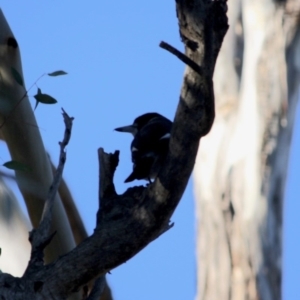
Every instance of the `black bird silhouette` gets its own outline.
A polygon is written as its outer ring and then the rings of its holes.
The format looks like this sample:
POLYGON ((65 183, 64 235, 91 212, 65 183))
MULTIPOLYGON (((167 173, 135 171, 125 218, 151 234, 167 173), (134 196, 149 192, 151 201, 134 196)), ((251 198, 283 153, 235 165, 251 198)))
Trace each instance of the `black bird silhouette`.
POLYGON ((172 125, 172 121, 157 113, 146 113, 136 118, 132 125, 125 126, 114 129, 120 132, 128 132, 132 134, 134 138, 131 144, 131 156, 133 164, 133 171, 124 182, 130 182, 136 179, 143 179, 151 181, 153 179, 157 176, 168 152, 169 146, 169 141, 172 125))

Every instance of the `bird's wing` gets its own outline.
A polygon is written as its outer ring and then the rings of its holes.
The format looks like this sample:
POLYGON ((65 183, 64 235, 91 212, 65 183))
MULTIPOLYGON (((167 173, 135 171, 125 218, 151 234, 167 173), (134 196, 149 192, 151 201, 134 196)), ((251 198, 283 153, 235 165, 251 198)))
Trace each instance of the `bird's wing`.
POLYGON ((146 157, 153 156, 157 155, 160 151, 163 151, 166 147, 166 143, 168 146, 168 142, 170 135, 172 124, 172 122, 165 118, 155 118, 142 128, 137 134, 133 140, 131 144, 132 161, 134 162, 138 159, 142 157, 146 157))

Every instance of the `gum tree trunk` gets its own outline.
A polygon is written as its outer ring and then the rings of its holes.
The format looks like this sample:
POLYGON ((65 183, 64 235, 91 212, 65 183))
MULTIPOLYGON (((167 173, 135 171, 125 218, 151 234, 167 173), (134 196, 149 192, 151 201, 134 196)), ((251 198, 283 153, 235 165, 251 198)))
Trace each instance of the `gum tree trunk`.
POLYGON ((196 198, 197 228, 198 290, 196 300, 241 300, 245 299, 276 300, 281 299, 282 221, 282 210, 292 132, 294 123, 300 77, 300 46, 299 23, 300 2, 296 0, 286 1, 256 0, 229 0, 229 20, 230 28, 225 38, 218 60, 214 78, 216 105, 216 118, 211 133, 202 140, 194 172, 194 186, 196 198))

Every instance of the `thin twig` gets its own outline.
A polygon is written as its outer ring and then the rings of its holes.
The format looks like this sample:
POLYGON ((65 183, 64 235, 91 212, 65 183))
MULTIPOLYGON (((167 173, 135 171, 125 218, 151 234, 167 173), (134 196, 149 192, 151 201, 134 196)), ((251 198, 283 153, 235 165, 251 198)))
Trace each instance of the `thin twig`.
POLYGON ((196 72, 200 75, 203 75, 203 72, 201 67, 187 56, 183 53, 178 50, 169 44, 163 41, 158 45, 161 47, 161 48, 166 50, 174 55, 196 72))
POLYGON ((5 117, 3 121, 0 125, 0 129, 4 126, 7 120, 11 115, 14 111, 20 104, 27 95, 28 97, 28 92, 32 89, 34 85, 36 85, 39 80, 47 74, 45 73, 43 74, 32 84, 28 90, 27 91, 26 89, 24 94, 19 100, 13 107, 11 111, 9 112, 8 116, 5 117))
POLYGON ((65 148, 68 144, 71 136, 72 124, 74 118, 68 116, 68 114, 62 109, 63 116, 65 125, 65 131, 63 141, 59 143, 60 147, 60 153, 59 164, 56 171, 54 175, 53 182, 50 187, 49 191, 44 207, 39 227, 37 229, 33 229, 30 233, 30 237, 29 238, 32 245, 31 257, 28 268, 32 264, 39 264, 43 262, 43 250, 51 240, 55 233, 53 233, 49 237, 49 233, 52 219, 52 211, 55 197, 59 187, 62 176, 63 171, 66 160, 66 155, 65 148))
POLYGON ((59 164, 55 173, 52 185, 51 186, 49 192, 49 194, 45 203, 40 225, 41 228, 44 219, 49 218, 49 214, 51 217, 51 213, 53 205, 54 200, 61 180, 65 162, 66 160, 66 153, 64 150, 67 145, 68 145, 71 135, 72 123, 74 118, 70 118, 64 110, 62 109, 65 126, 65 130, 64 137, 63 141, 59 143, 60 147, 60 153, 59 164))

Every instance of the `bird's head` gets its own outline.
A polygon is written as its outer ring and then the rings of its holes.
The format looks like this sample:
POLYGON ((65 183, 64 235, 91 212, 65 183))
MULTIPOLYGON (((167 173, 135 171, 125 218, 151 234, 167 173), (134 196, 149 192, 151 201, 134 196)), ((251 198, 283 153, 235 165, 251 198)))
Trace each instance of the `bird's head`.
POLYGON ((162 117, 160 114, 156 113, 147 113, 140 116, 135 119, 132 125, 122 126, 124 127, 115 128, 116 131, 122 132, 126 132, 130 133, 134 136, 136 135, 138 131, 151 121, 153 119, 158 117, 162 117))

